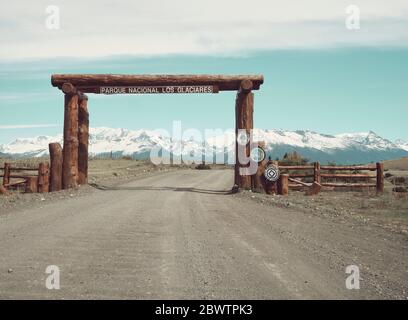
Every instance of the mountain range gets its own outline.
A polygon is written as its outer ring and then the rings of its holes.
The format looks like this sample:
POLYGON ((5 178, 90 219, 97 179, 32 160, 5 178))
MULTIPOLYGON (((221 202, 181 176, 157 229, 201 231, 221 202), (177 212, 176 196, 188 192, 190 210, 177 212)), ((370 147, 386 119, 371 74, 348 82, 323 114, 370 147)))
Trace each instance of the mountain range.
MULTIPOLYGON (((363 133, 349 133, 334 135, 323 134, 310 131, 293 131, 273 129, 269 130, 256 129, 255 134, 256 140, 266 142, 266 153, 273 159, 280 158, 287 152, 296 151, 311 161, 319 161, 323 163, 332 162, 344 164, 359 164, 399 158, 408 156, 408 142, 401 140, 393 142, 383 138, 371 131, 363 133)), ((118 156, 128 155, 138 159, 149 158, 150 150, 155 146, 175 155, 189 155, 192 159, 205 148, 208 155, 216 154, 220 156, 233 153, 234 147, 234 133, 230 131, 215 135, 206 140, 205 144, 198 138, 186 136, 180 139, 173 139, 162 132, 147 130, 131 130, 100 127, 98 128, 90 128, 90 142, 89 151, 92 156, 111 154, 118 156)), ((48 155, 48 143, 53 142, 62 142, 62 134, 55 136, 39 136, 28 138, 19 138, 9 143, 0 145, 0 155, 18 158, 27 157, 39 157, 48 155)))

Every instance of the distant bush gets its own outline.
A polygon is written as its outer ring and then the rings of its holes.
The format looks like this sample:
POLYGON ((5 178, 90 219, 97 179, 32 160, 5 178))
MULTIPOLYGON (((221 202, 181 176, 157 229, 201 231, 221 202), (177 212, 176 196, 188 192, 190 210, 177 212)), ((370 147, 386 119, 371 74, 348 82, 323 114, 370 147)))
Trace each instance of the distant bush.
POLYGON ((122 156, 122 159, 125 160, 132 160, 132 157, 130 156, 122 156))
POLYGON ((282 160, 279 160, 279 164, 282 165, 286 166, 295 165, 304 165, 308 164, 309 160, 310 159, 304 158, 301 155, 295 151, 293 152, 285 153, 284 158, 283 156, 282 160))
POLYGON ((200 170, 210 170, 211 168, 210 166, 202 163, 200 164, 198 164, 195 168, 195 169, 200 170))

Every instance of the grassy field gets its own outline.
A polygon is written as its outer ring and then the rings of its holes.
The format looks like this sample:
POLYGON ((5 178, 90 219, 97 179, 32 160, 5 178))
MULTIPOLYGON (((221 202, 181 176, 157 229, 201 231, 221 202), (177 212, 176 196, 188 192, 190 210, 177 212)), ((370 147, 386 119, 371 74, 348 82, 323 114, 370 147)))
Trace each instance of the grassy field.
POLYGON ((384 161, 384 167, 386 170, 399 171, 408 171, 408 157, 404 157, 404 158, 393 160, 384 161))

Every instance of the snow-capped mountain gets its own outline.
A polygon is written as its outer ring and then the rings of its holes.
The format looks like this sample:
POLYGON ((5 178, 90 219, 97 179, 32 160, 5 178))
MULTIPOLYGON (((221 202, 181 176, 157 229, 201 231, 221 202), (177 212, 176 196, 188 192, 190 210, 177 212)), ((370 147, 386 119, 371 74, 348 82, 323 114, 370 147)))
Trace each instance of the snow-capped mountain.
MULTIPOLYGON (((394 143, 377 135, 373 132, 363 133, 350 133, 335 135, 327 135, 309 131, 265 130, 257 129, 254 135, 256 140, 265 141, 268 155, 273 158, 282 157, 285 152, 296 151, 312 161, 319 161, 323 163, 333 161, 338 163, 351 164, 364 163, 408 156, 408 143, 399 139, 394 143)), ((148 130, 131 130, 100 127, 90 129, 90 155, 108 154, 123 155, 130 155, 136 158, 148 158, 153 147, 177 155, 191 155, 205 149, 208 154, 220 154, 231 153, 234 149, 234 133, 230 131, 207 138, 204 145, 200 138, 196 135, 191 137, 186 130, 181 138, 173 137, 163 132, 148 130)), ((7 144, 0 145, 0 154, 18 157, 40 157, 48 154, 48 143, 53 142, 62 142, 62 135, 56 136, 39 136, 32 138, 19 138, 7 144)))
POLYGON ((408 142, 401 139, 397 139, 395 142, 396 145, 400 148, 404 150, 408 151, 408 142))

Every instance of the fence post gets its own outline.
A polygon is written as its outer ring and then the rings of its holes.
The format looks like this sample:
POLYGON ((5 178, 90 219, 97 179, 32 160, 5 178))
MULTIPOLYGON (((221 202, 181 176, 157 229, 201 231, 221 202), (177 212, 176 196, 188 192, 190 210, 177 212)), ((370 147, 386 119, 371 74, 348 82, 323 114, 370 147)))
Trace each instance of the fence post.
MULTIPOLYGON (((278 181, 272 182, 263 177, 265 193, 268 194, 272 195, 273 194, 278 194, 278 181)), ((265 172, 266 167, 270 165, 273 165, 279 168, 279 162, 277 161, 268 160, 265 166, 264 170, 265 172)))
POLYGON ((320 164, 318 161, 314 163, 314 182, 316 182, 320 184, 321 182, 321 175, 320 164))
POLYGON ((62 175, 63 155, 63 151, 61 145, 58 143, 50 143, 49 146, 50 160, 51 164, 50 171, 50 192, 59 191, 62 189, 62 175))
POLYGON ((38 176, 38 192, 41 193, 45 193, 49 192, 49 165, 50 164, 41 162, 39 165, 38 176))
POLYGON ((10 173, 11 169, 10 171, 11 166, 10 163, 4 163, 4 170, 3 181, 3 185, 9 184, 10 182, 10 173))
POLYGON ((377 193, 383 193, 384 191, 384 167, 383 163, 378 163, 380 162, 376 163, 376 173, 377 171, 376 179, 376 189, 377 193))
MULTIPOLYGON (((267 164, 268 161, 266 157, 264 157, 266 158, 262 161, 258 163, 257 171, 252 177, 252 190, 257 192, 261 192, 264 190, 265 180, 264 176, 265 168, 267 164)), ((266 142, 262 141, 256 144, 256 145, 264 150, 265 150, 265 143, 266 142)))
POLYGON ((0 194, 4 195, 8 195, 8 192, 6 188, 4 187, 2 186, 4 185, 0 185, 0 194))
POLYGON ((287 174, 281 174, 278 181, 278 194, 281 195, 287 195, 289 191, 289 175, 287 174))
POLYGON ((27 177, 26 179, 25 192, 28 193, 36 193, 38 189, 37 188, 38 181, 38 177, 36 177, 30 176, 32 177, 27 177))

